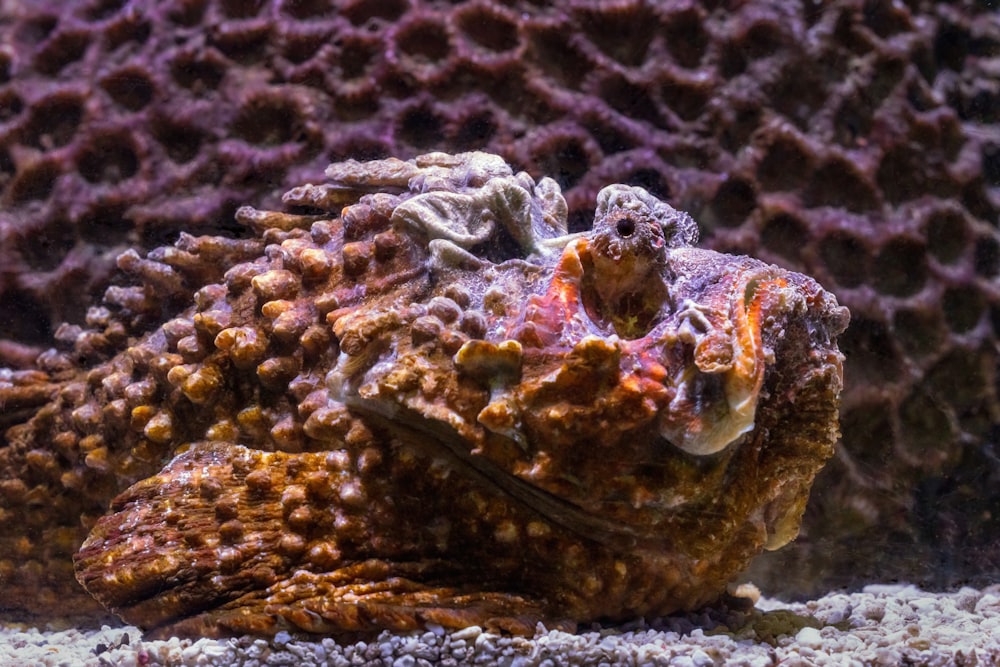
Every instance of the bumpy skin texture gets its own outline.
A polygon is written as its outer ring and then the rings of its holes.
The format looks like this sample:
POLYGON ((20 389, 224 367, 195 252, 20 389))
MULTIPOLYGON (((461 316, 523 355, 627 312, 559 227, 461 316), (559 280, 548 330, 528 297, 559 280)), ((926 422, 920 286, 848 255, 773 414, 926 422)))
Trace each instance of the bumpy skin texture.
MULTIPOLYGON (((820 477, 801 537, 752 574, 769 591, 802 594, 893 577, 936 586, 997 579, 1000 567, 995 518, 1000 512, 998 332, 1000 328, 1000 238, 996 229, 1000 207, 1000 14, 991 0, 686 1, 655 3, 621 0, 421 2, 417 0, 285 1, 182 0, 82 0, 75 2, 5 2, 0 9, 0 315, 0 364, 29 370, 63 319, 81 325, 88 305, 98 302, 122 249, 145 251, 175 239, 179 231, 246 236, 231 220, 240 203, 276 208, 279 195, 292 184, 318 180, 329 161, 487 148, 534 175, 553 175, 566 193, 572 230, 589 226, 595 195, 607 183, 637 184, 699 220, 706 246, 757 257, 815 277, 853 311, 853 325, 840 342, 847 355, 842 448, 820 477)), ((29 374, 10 381, 3 424, 20 420, 49 389, 29 374)), ((191 270, 185 290, 198 288, 198 270, 191 270)), ((168 316, 185 300, 179 297, 162 308, 168 316)))
POLYGON ((68 599, 60 568, 38 576, 39 543, 24 527, 38 502, 50 505, 44 529, 68 551, 84 529, 93 528, 75 558, 76 577, 91 594, 123 619, 160 634, 272 633, 284 629, 337 633, 475 624, 513 632, 532 632, 535 624, 624 619, 694 608, 715 600, 755 554, 794 538, 814 474, 833 453, 842 370, 835 339, 847 325, 848 313, 812 279, 752 259, 693 248, 695 222, 636 186, 610 186, 600 192, 593 231, 567 235, 565 203, 555 182, 514 173, 497 155, 435 153, 412 160, 331 165, 328 184, 296 187, 284 199, 303 214, 241 209, 236 216, 257 234, 241 244, 208 236, 121 261, 139 283, 116 291, 120 311, 92 311, 104 331, 77 331, 74 356, 117 345, 122 352, 81 375, 58 381, 59 369, 72 376, 69 359, 49 355, 54 396, 28 423, 10 428, 11 445, 0 453, 4 488, 22 490, 21 503, 4 500, 0 549, 23 548, 26 565, 5 570, 2 605, 17 604, 30 587, 34 612, 51 613, 68 599), (124 337, 129 328, 183 294, 184 273, 212 266, 219 282, 200 279, 190 307, 138 340, 124 337))

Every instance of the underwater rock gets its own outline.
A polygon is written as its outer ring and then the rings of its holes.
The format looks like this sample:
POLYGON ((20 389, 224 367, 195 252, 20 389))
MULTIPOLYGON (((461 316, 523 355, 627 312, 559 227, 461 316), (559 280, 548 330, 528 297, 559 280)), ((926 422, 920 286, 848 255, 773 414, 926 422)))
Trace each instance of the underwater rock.
MULTIPOLYGON (((57 476, 59 501, 90 505, 128 480, 136 482, 111 501, 74 558, 77 578, 109 611, 156 634, 216 635, 294 630, 333 634, 473 625, 530 634, 539 620, 560 625, 667 613, 711 603, 756 554, 794 539, 813 477, 834 451, 842 370, 835 339, 847 327, 848 311, 811 279, 753 259, 694 248, 695 221, 635 186, 611 185, 600 192, 592 231, 569 234, 559 186, 513 171, 495 155, 433 153, 410 160, 331 165, 329 183, 298 187, 285 196, 290 213, 241 208, 236 217, 258 231, 238 251, 225 239, 186 239, 145 259, 125 254, 121 263, 141 279, 137 288, 118 288, 119 321, 135 320, 183 292, 184 273, 211 266, 218 283, 201 278, 191 306, 139 339, 76 331, 77 356, 104 343, 122 351, 64 384, 27 424, 11 428, 24 457, 0 459, 8 486, 65 456, 77 463, 57 476), (60 449, 40 451, 50 435, 60 449)), ((4 495, 3 536, 15 534, 31 501, 15 504, 4 495)), ((19 538, 4 537, 0 544, 7 558, 19 538)))

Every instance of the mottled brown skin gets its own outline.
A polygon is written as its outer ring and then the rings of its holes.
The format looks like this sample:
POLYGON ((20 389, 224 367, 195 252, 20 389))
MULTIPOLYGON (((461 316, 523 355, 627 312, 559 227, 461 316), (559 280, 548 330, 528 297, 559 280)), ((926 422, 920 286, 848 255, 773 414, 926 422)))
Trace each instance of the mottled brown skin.
MULTIPOLYGON (((0 463, 7 482, 53 500, 84 503, 85 526, 94 528, 75 557, 76 577, 109 611, 158 634, 210 635, 291 630, 336 634, 474 624, 512 632, 531 632, 538 621, 560 625, 667 613, 710 603, 762 548, 779 546, 794 537, 813 476, 833 452, 842 368, 835 340, 847 324, 847 312, 811 279, 750 259, 690 248, 696 234, 692 220, 638 189, 615 185, 602 191, 592 233, 565 235, 565 205, 551 182, 514 174, 494 156, 431 154, 410 162, 347 163, 330 167, 331 185, 299 188, 285 197, 290 205, 310 207, 308 216, 241 209, 240 219, 261 233, 256 259, 240 260, 254 244, 229 249, 220 283, 199 288, 190 307, 75 382, 54 385, 54 399, 14 432, 16 447, 0 463), (15 472, 47 450, 50 476, 22 480, 15 472), (101 519, 86 508, 130 485, 101 519)), ((184 294, 177 258, 166 251, 144 264, 124 260, 146 287, 114 320, 132 322, 169 307, 147 287, 174 274, 173 298, 184 294)), ((3 502, 5 532, 30 511, 30 503, 3 502)), ((46 542, 26 535, 20 542, 29 556, 46 542)), ((75 349, 78 354, 99 342, 81 331, 75 349)), ((63 549, 69 552, 80 531, 66 526, 63 549)), ((187 238, 187 252, 197 257, 200 243, 187 238)))

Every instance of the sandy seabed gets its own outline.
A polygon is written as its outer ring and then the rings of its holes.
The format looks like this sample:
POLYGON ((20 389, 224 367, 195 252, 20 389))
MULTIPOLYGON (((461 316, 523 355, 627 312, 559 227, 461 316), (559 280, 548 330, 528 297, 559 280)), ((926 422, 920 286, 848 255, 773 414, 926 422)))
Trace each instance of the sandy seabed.
POLYGON ((136 627, 52 631, 9 624, 0 627, 0 665, 31 666, 238 665, 242 666, 285 665, 293 667, 366 665, 396 667, 483 665, 556 667, 574 665, 706 667, 724 665, 759 667, 771 665, 832 665, 985 666, 1000 665, 1000 585, 979 589, 966 588, 946 593, 931 593, 912 586, 876 585, 855 593, 835 593, 801 604, 761 598, 751 611, 705 612, 571 634, 539 628, 534 638, 500 637, 474 627, 454 632, 428 631, 411 635, 382 634, 375 641, 341 645, 330 639, 311 640, 280 633, 270 641, 252 638, 146 641, 136 627))

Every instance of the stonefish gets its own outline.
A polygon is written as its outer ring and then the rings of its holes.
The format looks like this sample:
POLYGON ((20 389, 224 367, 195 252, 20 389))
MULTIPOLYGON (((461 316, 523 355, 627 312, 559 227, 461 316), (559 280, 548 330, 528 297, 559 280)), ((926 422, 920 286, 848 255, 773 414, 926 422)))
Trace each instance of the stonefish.
POLYGON ((847 327, 848 313, 812 279, 751 259, 693 248, 698 229, 692 219, 637 187, 614 184, 600 191, 592 231, 567 233, 567 207, 555 182, 517 173, 495 155, 431 153, 409 161, 342 162, 327 169, 328 183, 298 187, 285 195, 286 213, 240 208, 236 218, 256 233, 246 240, 188 236, 143 258, 127 252, 118 263, 131 282, 110 288, 103 306, 91 309, 86 327, 62 327, 63 350, 44 354, 36 371, 0 371, 6 445, 0 454, 0 606, 57 616, 80 597, 72 576, 108 610, 156 634, 352 633, 477 624, 500 632, 531 633, 539 620, 555 626, 657 615, 711 603, 762 548, 775 549, 795 537, 813 477, 834 450, 842 372, 836 337, 847 327))

